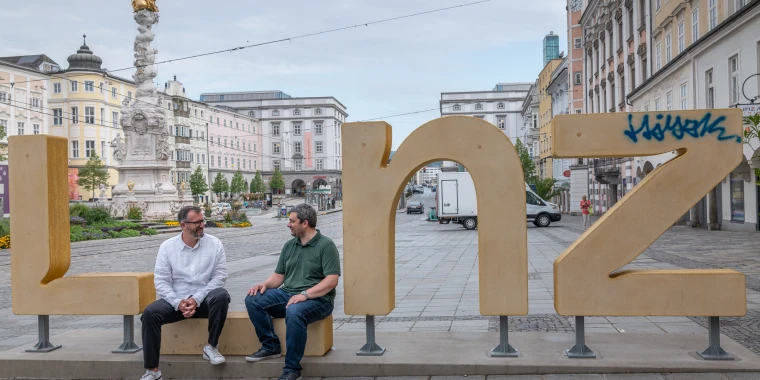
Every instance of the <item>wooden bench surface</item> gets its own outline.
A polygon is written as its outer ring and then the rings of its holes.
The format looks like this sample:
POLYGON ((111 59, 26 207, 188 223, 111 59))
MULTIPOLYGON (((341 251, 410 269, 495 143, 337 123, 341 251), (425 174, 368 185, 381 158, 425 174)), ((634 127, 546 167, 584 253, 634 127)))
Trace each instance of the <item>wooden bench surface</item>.
MULTIPOLYGON (((161 355, 200 355, 208 339, 208 323, 206 318, 192 318, 176 323, 163 325, 162 332, 161 355)), ((261 346, 247 312, 229 312, 219 343, 219 351, 224 355, 238 356, 251 354, 258 350, 261 346)), ((330 350, 333 344, 333 320, 331 315, 326 318, 309 325, 307 332, 307 341, 305 351, 305 356, 323 356, 330 350)), ((285 318, 275 318, 274 323, 275 332, 280 339, 283 356, 286 351, 285 343, 286 333, 285 318)))

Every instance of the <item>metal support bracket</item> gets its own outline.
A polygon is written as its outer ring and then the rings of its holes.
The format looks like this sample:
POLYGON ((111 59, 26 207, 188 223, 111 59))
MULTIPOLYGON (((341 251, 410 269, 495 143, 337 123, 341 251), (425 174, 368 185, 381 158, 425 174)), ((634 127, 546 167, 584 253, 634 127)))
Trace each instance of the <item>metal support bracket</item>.
POLYGON ((709 347, 701 353, 697 353, 705 360, 734 360, 733 356, 722 349, 720 345, 720 324, 719 317, 708 317, 709 343, 709 347))
POLYGON ((519 357, 519 352, 509 344, 508 339, 508 316, 499 316, 499 331, 500 341, 498 345, 490 351, 491 357, 519 357))
POLYGON ((368 315, 366 317, 366 333, 367 343, 358 351, 356 353, 357 356, 382 356, 385 352, 385 348, 381 347, 375 343, 375 333, 374 316, 368 315))
POLYGON ((575 319, 576 341, 575 345, 571 349, 565 350, 565 352, 568 358, 596 358, 596 354, 589 348, 585 344, 585 324, 583 316, 576 316, 575 319))
POLYGON ((27 352, 46 353, 57 349, 63 347, 60 345, 53 345, 49 340, 49 315, 38 315, 38 343, 33 347, 35 348, 24 350, 27 352))
POLYGON ((118 348, 112 351, 112 353, 136 353, 143 349, 134 342, 134 315, 124 315, 123 327, 123 331, 124 335, 123 342, 118 348))

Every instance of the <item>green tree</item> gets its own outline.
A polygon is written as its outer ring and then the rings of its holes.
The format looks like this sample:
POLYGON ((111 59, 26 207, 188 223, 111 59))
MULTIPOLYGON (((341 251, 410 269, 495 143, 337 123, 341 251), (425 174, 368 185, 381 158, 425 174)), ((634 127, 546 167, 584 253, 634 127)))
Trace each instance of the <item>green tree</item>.
MULTIPOLYGON (((0 161, 6 161, 7 159, 7 147, 8 149, 7 143, 0 143, 0 161)), ((1 124, 0 125, 0 141, 4 140, 7 136, 6 126, 1 124)))
POLYGON ((95 189, 98 189, 101 184, 107 184, 110 175, 105 167, 105 166, 98 156, 93 152, 86 164, 85 167, 79 170, 77 184, 87 190, 92 190, 92 198, 95 198, 95 189))
POLYGON ((272 178, 269 183, 270 189, 272 189, 273 193, 277 191, 278 190, 283 190, 285 186, 284 181, 282 174, 279 170, 280 169, 275 169, 272 178))
POLYGON ((246 189, 245 180, 241 171, 239 170, 234 173, 230 186, 230 192, 234 194, 242 194, 246 189))
POLYGON ((555 189, 554 186, 558 180, 551 178, 546 178, 544 179, 535 179, 534 183, 536 190, 536 194, 541 198, 547 201, 551 201, 551 199, 561 193, 561 189, 555 189))
POLYGON ((221 172, 218 172, 212 184, 212 192, 216 194, 218 198, 221 197, 221 194, 226 192, 229 190, 229 186, 228 182, 221 172))
POLYGON ((251 193, 258 194, 263 193, 265 190, 265 186, 262 179, 261 172, 257 170, 257 171, 253 180, 251 181, 250 188, 251 193))
POLYGON ((515 146, 515 147, 520 159, 524 175, 525 182, 530 183, 534 183, 537 178, 535 172, 536 171, 535 164, 532 158, 531 158, 527 149, 522 143, 519 138, 515 146))
POLYGON ((198 196, 205 194, 208 190, 208 186, 205 177, 204 177, 200 166, 198 166, 194 172, 190 177, 189 181, 190 183, 190 189, 193 196, 197 202, 198 196))
MULTIPOLYGON (((756 113, 756 114, 749 116, 744 117, 743 120, 744 125, 748 125, 744 131, 743 136, 744 143, 748 145, 755 153, 752 157, 760 159, 760 146, 756 147, 751 143, 755 140, 760 140, 760 114, 756 113)), ((755 185, 760 186, 760 168, 755 168, 754 171, 756 178, 759 178, 755 185)))

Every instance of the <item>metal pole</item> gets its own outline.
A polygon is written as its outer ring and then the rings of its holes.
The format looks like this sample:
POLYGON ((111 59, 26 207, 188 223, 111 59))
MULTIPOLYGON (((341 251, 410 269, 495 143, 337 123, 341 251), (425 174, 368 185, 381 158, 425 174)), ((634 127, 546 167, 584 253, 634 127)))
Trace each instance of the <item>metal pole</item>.
POLYGON ((576 332, 576 344, 571 349, 565 350, 565 352, 568 358, 596 358, 596 354, 585 345, 585 324, 583 316, 575 316, 576 326, 575 325, 576 332))
POLYGON ((368 315, 366 317, 366 335, 367 343, 355 354, 358 356, 382 356, 386 349, 380 346, 375 343, 375 335, 374 316, 368 315))
POLYGON ((734 360, 733 356, 722 349, 720 345, 720 324, 719 317, 708 317, 709 343, 709 348, 698 354, 705 360, 734 360))
POLYGON ((49 342, 49 315, 38 315, 38 343, 31 349, 26 350, 26 352, 30 352, 41 353, 49 352, 62 347, 61 345, 54 345, 49 342))
POLYGON ((117 349, 112 351, 112 353, 136 353, 143 349, 134 342, 134 315, 125 315, 123 323, 123 334, 124 332, 123 342, 117 349))
POLYGON ((508 316, 499 316, 499 321, 500 343, 496 347, 491 350, 491 357, 519 357, 519 352, 511 346, 508 342, 508 316))

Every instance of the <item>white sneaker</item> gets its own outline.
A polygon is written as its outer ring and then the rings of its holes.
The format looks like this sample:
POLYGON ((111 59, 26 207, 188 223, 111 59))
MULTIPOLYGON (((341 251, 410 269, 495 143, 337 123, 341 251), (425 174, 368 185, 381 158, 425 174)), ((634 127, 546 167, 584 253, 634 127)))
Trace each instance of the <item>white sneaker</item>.
POLYGON ((225 362, 224 356, 219 352, 217 347, 213 347, 207 344, 203 349, 203 359, 209 360, 212 365, 216 365, 221 364, 225 362))
POLYGON ((161 380, 162 378, 162 373, 159 371, 153 372, 155 371, 147 370, 145 374, 141 377, 141 380, 161 380))

